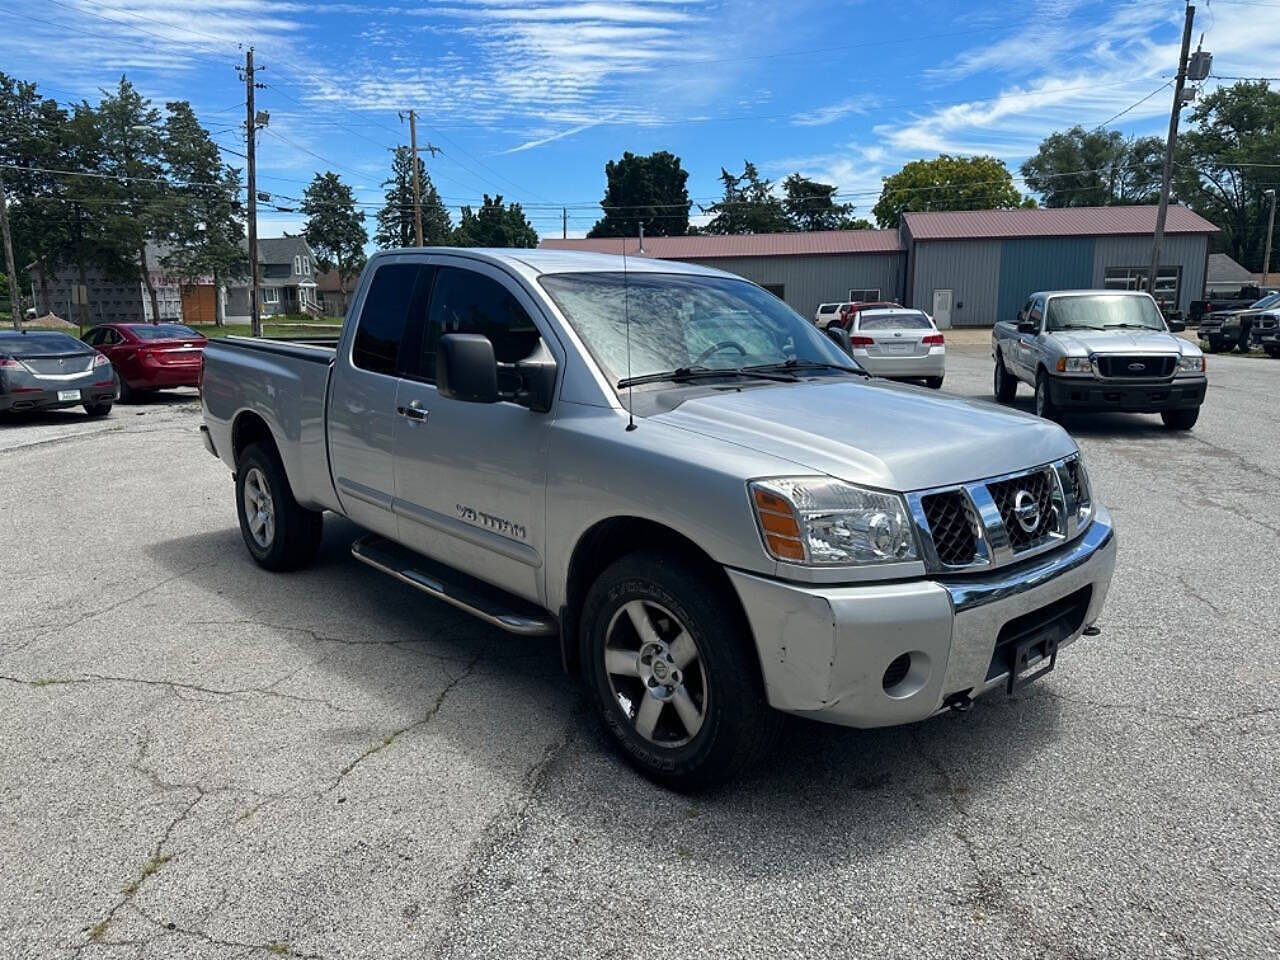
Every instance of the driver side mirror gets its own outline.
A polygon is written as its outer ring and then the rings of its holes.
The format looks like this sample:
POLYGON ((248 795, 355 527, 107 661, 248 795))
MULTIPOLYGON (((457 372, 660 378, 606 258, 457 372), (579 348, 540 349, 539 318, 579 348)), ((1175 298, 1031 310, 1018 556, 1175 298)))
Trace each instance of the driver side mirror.
POLYGON ((1023 333, 1029 333, 1033 334, 1038 333, 1039 329, 1038 324, 1034 321, 1024 318, 1018 321, 1017 328, 1018 332, 1023 333))
POLYGON ((484 335, 451 333, 442 336, 436 362, 436 383, 438 392, 443 396, 466 402, 493 403, 498 401, 497 366, 492 343, 484 335))
POLYGON ((828 337, 839 346, 846 355, 852 355, 852 346, 849 332, 841 326, 833 325, 828 327, 826 332, 828 337))
POLYGON ((1167 326, 1170 332, 1183 332, 1186 328, 1185 322, 1179 319, 1166 319, 1167 326))

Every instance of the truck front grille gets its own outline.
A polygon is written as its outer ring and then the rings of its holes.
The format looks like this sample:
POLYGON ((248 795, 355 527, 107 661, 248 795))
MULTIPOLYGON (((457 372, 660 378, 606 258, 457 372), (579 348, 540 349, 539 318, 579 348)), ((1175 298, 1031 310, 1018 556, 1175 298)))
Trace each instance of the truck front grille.
POLYGON ((1173 375, 1177 360, 1173 355, 1095 355, 1094 360, 1099 376, 1109 379, 1167 379, 1173 375))
POLYGON ((940 562, 947 566, 964 566, 974 563, 978 555, 978 523, 966 494, 961 489, 923 496, 921 503, 940 562))
POLYGON ((1010 544, 1015 552, 1039 545, 1051 536, 1057 529, 1059 520, 1054 502, 1055 481, 1049 468, 1036 472, 987 484, 987 488, 998 509, 1008 535, 1010 544), (1025 525, 1031 519, 1035 519, 1029 530, 1025 525), (1035 508, 1034 513, 1030 509, 1032 504, 1035 508))

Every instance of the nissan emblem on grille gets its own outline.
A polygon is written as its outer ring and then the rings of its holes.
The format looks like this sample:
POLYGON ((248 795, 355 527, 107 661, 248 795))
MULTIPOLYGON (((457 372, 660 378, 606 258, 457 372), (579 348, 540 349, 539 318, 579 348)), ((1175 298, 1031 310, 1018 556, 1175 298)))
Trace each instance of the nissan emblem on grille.
POLYGON ((1041 515, 1039 505, 1035 497, 1028 491, 1024 489, 1018 491, 1014 500, 1014 509, 1015 517, 1022 530, 1029 534, 1034 533, 1039 525, 1041 515))

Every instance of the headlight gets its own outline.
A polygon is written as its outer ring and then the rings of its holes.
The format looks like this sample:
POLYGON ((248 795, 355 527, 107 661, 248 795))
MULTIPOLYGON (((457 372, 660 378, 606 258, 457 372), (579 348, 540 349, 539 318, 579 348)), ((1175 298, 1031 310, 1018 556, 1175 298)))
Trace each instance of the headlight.
POLYGON ((1181 356, 1178 365, 1178 375, 1182 375, 1203 374, 1206 368, 1205 358, 1202 356, 1181 356))
POLYGON ((761 479, 748 485, 767 553, 780 561, 811 565, 846 565, 910 561, 919 556, 904 498, 823 477, 761 479))
POLYGON ((1067 477, 1076 506, 1076 517, 1078 526, 1081 530, 1087 523, 1092 515, 1093 509, 1091 485, 1081 456, 1078 452, 1074 457, 1067 460, 1065 465, 1067 477))
POLYGON ((1058 359, 1056 364, 1058 372, 1070 374, 1092 374, 1092 362, 1090 358, 1086 357, 1063 357, 1058 359))

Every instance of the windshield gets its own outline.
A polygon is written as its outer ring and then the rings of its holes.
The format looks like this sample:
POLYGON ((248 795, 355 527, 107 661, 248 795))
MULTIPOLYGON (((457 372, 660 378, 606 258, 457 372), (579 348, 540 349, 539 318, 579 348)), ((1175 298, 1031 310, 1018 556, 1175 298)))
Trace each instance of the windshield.
POLYGON ((1119 296, 1100 294, 1089 295, 1055 296, 1049 300, 1046 317, 1047 330, 1138 328, 1165 331, 1166 327, 1157 305, 1147 296, 1119 296))
POLYGON ((622 272, 544 275, 539 281, 612 381, 693 367, 732 370, 751 365, 806 361, 855 369, 847 356, 832 342, 773 295, 746 281, 719 277, 645 273, 630 274, 625 281, 622 272))
POLYGON ((65 334, 49 332, 50 333, 20 334, 0 337, 0 353, 14 357, 53 354, 84 353, 88 349, 83 343, 65 334))
POLYGON ((132 324, 128 326, 129 331, 141 340, 184 339, 199 338, 203 336, 198 332, 184 325, 168 323, 163 323, 158 325, 144 324, 132 324))
POLYGON ((1265 309, 1280 304, 1280 293, 1267 295, 1253 303, 1249 309, 1265 309))
POLYGON ((931 324, 925 315, 917 313, 896 313, 876 314, 860 314, 859 329, 864 331, 871 330, 881 330, 900 329, 904 330, 931 329, 931 324))

